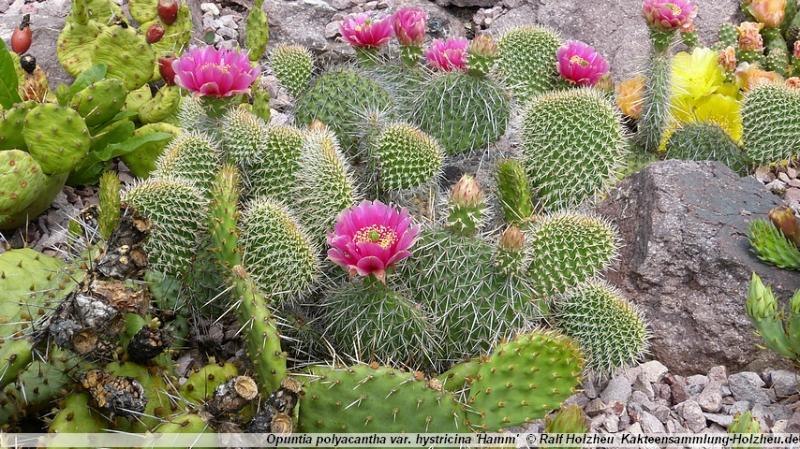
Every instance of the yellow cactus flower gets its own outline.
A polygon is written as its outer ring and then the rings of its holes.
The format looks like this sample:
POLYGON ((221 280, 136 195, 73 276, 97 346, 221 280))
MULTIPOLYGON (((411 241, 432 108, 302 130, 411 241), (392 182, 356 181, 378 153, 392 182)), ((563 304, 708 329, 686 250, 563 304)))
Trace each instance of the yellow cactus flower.
POLYGON ((617 105, 624 115, 634 119, 639 119, 641 115, 644 91, 646 81, 644 76, 637 76, 623 81, 616 86, 616 101, 617 105))

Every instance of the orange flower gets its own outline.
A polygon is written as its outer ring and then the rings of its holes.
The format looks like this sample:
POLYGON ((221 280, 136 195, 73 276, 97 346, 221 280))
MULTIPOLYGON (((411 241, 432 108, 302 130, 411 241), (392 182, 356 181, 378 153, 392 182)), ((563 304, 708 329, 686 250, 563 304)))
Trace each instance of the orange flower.
POLYGON ((784 81, 783 77, 778 73, 764 70, 755 65, 745 65, 736 71, 736 77, 738 85, 745 91, 749 91, 761 85, 769 83, 783 83, 784 81))
POLYGON ((752 0, 748 8, 757 21, 763 24, 768 28, 776 28, 780 26, 784 19, 784 13, 786 6, 786 0, 752 0))
POLYGON ((720 52, 718 61, 720 65, 727 72, 734 72, 737 65, 736 52, 734 46, 729 46, 720 52))
POLYGON ((759 31, 765 26, 761 23, 749 22, 742 22, 737 29, 739 37, 739 46, 741 50, 748 51, 763 51, 763 39, 759 31))
POLYGON ((616 88, 616 101, 619 108, 626 116, 635 119, 639 119, 642 112, 642 106, 645 84, 645 79, 642 75, 622 81, 616 88))

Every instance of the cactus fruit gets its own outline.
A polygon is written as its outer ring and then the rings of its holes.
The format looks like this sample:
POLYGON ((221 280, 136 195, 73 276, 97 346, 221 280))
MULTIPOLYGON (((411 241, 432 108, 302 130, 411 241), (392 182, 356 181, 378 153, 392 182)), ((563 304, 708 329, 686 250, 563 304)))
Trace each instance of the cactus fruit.
POLYGON ((497 168, 497 193, 499 201, 503 211, 506 223, 519 224, 530 217, 533 213, 533 201, 531 197, 531 190, 530 182, 524 168, 520 162, 512 159, 507 159, 498 163, 497 168))
POLYGON ((184 272, 190 267, 199 244, 201 231, 205 226, 205 212, 206 202, 201 191, 190 182, 182 179, 163 178, 157 179, 153 178, 138 183, 127 190, 123 197, 123 203, 131 207, 138 213, 151 221, 152 231, 145 245, 145 250, 148 254, 150 269, 174 276, 184 272))
MULTIPOLYGON (((761 425, 758 419, 752 415, 750 410, 743 412, 738 412, 734 417, 732 422, 728 428, 728 434, 750 434, 752 435, 761 433, 761 425)), ((738 449, 761 449, 761 445, 747 447, 740 445, 732 446, 738 449)))
POLYGON ((107 241, 118 225, 120 220, 120 213, 121 199, 120 197, 121 183, 116 173, 112 172, 106 172, 100 177, 99 200, 99 215, 98 219, 100 235, 107 241))
POLYGON ((298 98, 308 87, 311 79, 313 68, 313 61, 311 53, 304 47, 298 45, 278 44, 273 51, 271 57, 270 64, 275 75, 282 86, 286 88, 293 97, 298 98))
MULTIPOLYGON (((555 415, 548 417, 545 421, 544 433, 557 434, 586 434, 589 430, 586 418, 581 407, 576 404, 571 404, 561 408, 555 415)), ((581 447, 571 447, 565 449, 581 449, 581 447)))
POLYGON ((86 88, 79 92, 72 98, 70 106, 78 112, 84 119, 87 126, 91 127, 105 123, 116 115, 123 107, 128 93, 121 80, 113 79, 106 79, 93 83, 86 88))
POLYGON ((484 195, 481 189, 474 177, 470 175, 465 175, 452 187, 448 205, 448 214, 446 226, 449 231, 457 235, 469 237, 473 236, 478 233, 484 222, 486 210, 486 204, 484 195))
POLYGON ((246 20, 245 39, 245 46, 249 53, 249 59, 254 62, 257 62, 265 52, 269 38, 269 26, 266 14, 263 9, 263 0, 255 0, 249 12, 246 20))
POLYGON ((96 38, 92 58, 93 64, 105 64, 107 68, 107 77, 112 78, 117 78, 123 81, 125 88, 130 91, 140 88, 151 79, 155 70, 155 54, 143 37, 138 35, 134 29, 117 26, 111 26, 103 30, 96 38))
MULTIPOLYGON (((152 171, 156 169, 156 162, 163 153, 165 148, 173 139, 166 139, 161 141, 150 142, 141 146, 135 151, 122 155, 121 159, 134 175, 139 178, 147 178, 152 171)), ((155 123, 153 124, 148 124, 136 129, 133 134, 133 137, 143 137, 155 133, 166 133, 170 134, 174 137, 181 133, 181 129, 167 123, 155 123)))
POLYGON ((176 116, 180 106, 181 100, 180 89, 176 86, 163 86, 156 94, 153 98, 140 105, 138 109, 138 116, 140 121, 144 124, 163 122, 177 122, 176 116))
POLYGON ((321 305, 323 321, 325 324, 324 337, 335 345, 337 352, 352 360, 375 361, 413 367, 430 367, 437 351, 438 337, 433 330, 431 317, 424 307, 410 299, 408 295, 368 278, 363 280, 354 280, 327 293, 321 305))
POLYGON ((569 338, 552 332, 537 330, 519 336, 508 342, 499 344, 481 366, 470 388, 469 405, 481 414, 475 425, 480 431, 497 431, 520 425, 532 420, 542 418, 550 411, 559 407, 564 400, 573 394, 580 381, 584 361, 581 352, 576 343, 569 338))
POLYGON ((393 100, 389 93, 373 79, 356 69, 347 67, 329 70, 315 79, 310 87, 298 99, 295 106, 295 120, 298 125, 310 124, 317 119, 330 127, 335 133, 343 148, 349 151, 355 149, 357 135, 360 128, 360 119, 366 112, 374 110, 384 110, 393 106, 393 100))
POLYGON ((299 411, 299 424, 301 433, 330 432, 356 433, 377 431, 386 432, 463 432, 468 430, 464 410, 450 393, 438 390, 427 381, 416 374, 374 365, 356 365, 345 368, 313 367, 309 376, 302 377, 304 395, 300 398, 299 411))
POLYGON ((88 394, 84 393, 73 393, 66 397, 63 401, 48 428, 49 433, 99 433, 108 426, 104 421, 90 406, 90 398, 88 394))
POLYGON ((764 219, 760 219, 752 221, 748 231, 750 244, 759 259, 765 262, 784 269, 800 270, 800 250, 796 244, 785 235, 771 221, 764 219))
POLYGON ((523 119, 523 159, 530 180, 544 209, 550 211, 577 205, 596 196, 616 178, 626 151, 625 132, 618 113, 610 102, 600 93, 591 89, 573 89, 539 96, 530 102, 523 119))
POLYGON ((411 189, 435 182, 441 171, 443 153, 437 142, 429 136, 417 128, 406 124, 393 124, 383 130, 369 151, 369 156, 374 162, 377 169, 378 184, 384 191, 395 191, 411 189))
POLYGON ((503 35, 498 44, 499 54, 497 66, 499 72, 516 97, 526 101, 534 96, 554 89, 558 80, 557 63, 557 51, 561 45, 561 39, 554 31, 539 27, 523 27, 508 31, 503 35))
POLYGON ((294 298, 309 291, 319 275, 320 265, 317 258, 318 250, 304 230, 296 221, 285 207, 267 198, 261 198, 253 201, 243 214, 241 227, 242 231, 242 238, 241 242, 244 264, 256 284, 261 290, 274 298, 294 298))
POLYGON ((246 182, 249 195, 253 197, 266 196, 279 199, 290 193, 295 184, 296 173, 299 168, 299 160, 304 141, 303 133, 298 129, 291 126, 275 126, 267 127, 266 139, 263 143, 262 156, 252 164, 247 174, 246 182))
POLYGON ((458 72, 451 72, 436 75, 428 82, 422 84, 421 91, 413 103, 411 116, 416 124, 440 143, 448 155, 458 155, 477 149, 485 149, 505 134, 510 112, 510 100, 507 93, 491 79, 458 72))
POLYGON ((315 128, 308 130, 300 156, 300 167, 296 173, 296 186, 293 193, 293 210, 299 214, 299 219, 315 242, 322 242, 341 211, 355 204, 359 198, 349 164, 341 152, 335 135, 325 127, 321 129, 315 128))
POLYGON ((586 355, 587 368, 600 375, 611 375, 617 370, 631 365, 637 362, 647 349, 648 331, 640 312, 632 305, 615 289, 603 281, 591 281, 570 291, 555 301, 553 305, 557 328, 578 342, 586 355))
POLYGON ((196 404, 202 404, 212 398, 216 388, 239 374, 238 370, 232 363, 210 363, 189 375, 187 380, 180 388, 180 394, 183 399, 196 404))
POLYGON ((32 109, 25 117, 23 133, 28 150, 32 157, 38 161, 44 174, 65 173, 71 171, 86 155, 90 146, 90 136, 84 120, 78 113, 71 109, 53 104, 42 104, 32 109))
POLYGON ((745 155, 738 145, 731 139, 730 135, 719 126, 713 123, 697 122, 691 122, 683 125, 669 135, 666 145, 666 158, 670 159, 704 161, 709 160, 722 162, 734 171, 742 174, 747 168, 745 155))
POLYGON ((152 175, 155 178, 171 177, 184 179, 190 182, 203 193, 207 194, 214 180, 221 159, 221 155, 215 144, 205 135, 195 132, 187 132, 175 137, 156 162, 156 168, 152 175))
MULTIPOLYGON (((158 24, 164 28, 164 34, 162 38, 150 45, 156 55, 161 56, 169 54, 181 54, 189 45, 191 37, 192 25, 191 13, 188 2, 184 2, 178 7, 176 21, 170 24, 152 19, 151 21, 140 22, 140 31, 147 31, 151 25, 158 24)), ((154 74, 155 79, 159 78, 157 68, 154 74)))
POLYGON ((531 259, 528 271, 535 292, 541 297, 545 297, 564 292, 593 277, 603 271, 618 256, 619 238, 615 229, 605 220, 597 216, 566 212, 549 215, 535 221, 528 236, 531 259))
POLYGON ((763 165, 777 163, 781 161, 798 157, 798 148, 800 148, 800 121, 795 120, 800 112, 800 93, 795 89, 776 84, 766 84, 757 87, 749 92, 745 97, 742 108, 743 132, 743 146, 748 157, 754 164, 763 165))

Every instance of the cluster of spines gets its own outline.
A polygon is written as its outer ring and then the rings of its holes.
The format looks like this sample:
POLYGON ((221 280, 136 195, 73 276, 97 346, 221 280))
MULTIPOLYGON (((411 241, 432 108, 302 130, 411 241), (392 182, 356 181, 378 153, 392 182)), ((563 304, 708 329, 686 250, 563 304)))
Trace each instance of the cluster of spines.
POLYGON ((536 95, 552 90, 556 85, 558 79, 556 53, 561 44, 561 39, 554 31, 540 27, 522 27, 508 31, 503 35, 498 44, 499 51, 497 64, 498 70, 506 85, 514 92, 515 96, 525 101, 536 95))
POLYGON ((298 45, 280 44, 272 51, 271 62, 271 66, 280 83, 287 89, 292 96, 299 97, 308 86, 311 79, 313 67, 313 61, 312 56, 307 49, 298 45))

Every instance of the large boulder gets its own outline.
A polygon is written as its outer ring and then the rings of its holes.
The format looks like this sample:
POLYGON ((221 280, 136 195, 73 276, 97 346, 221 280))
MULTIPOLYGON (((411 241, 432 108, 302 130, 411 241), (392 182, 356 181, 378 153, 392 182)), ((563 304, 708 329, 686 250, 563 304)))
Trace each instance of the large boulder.
POLYGON ((607 273, 608 279, 624 291, 649 319, 652 335, 650 355, 678 374, 694 374, 707 371, 709 366, 724 365, 732 372, 744 370, 755 371, 768 367, 774 369, 787 363, 769 350, 759 348, 759 341, 743 309, 751 272, 757 272, 785 301, 800 285, 798 274, 763 264, 751 252, 747 238, 748 223, 755 219, 765 217, 770 209, 781 204, 779 200, 752 177, 741 178, 719 162, 665 161, 652 164, 619 184, 597 208, 597 212, 614 221, 625 241, 617 266, 607 273))
MULTIPOLYGON (((492 34, 499 34, 511 28, 522 25, 537 24, 548 26, 556 30, 566 39, 579 39, 594 46, 609 59, 614 77, 618 79, 630 76, 641 70, 648 58, 649 44, 647 27, 641 14, 642 0, 590 1, 553 1, 525 0, 522 5, 509 11, 495 20, 491 27, 492 34)), ((700 0, 693 2, 699 6, 699 14, 695 21, 703 43, 709 45, 717 40, 717 33, 721 24, 731 21, 739 10, 739 0, 700 0)))

